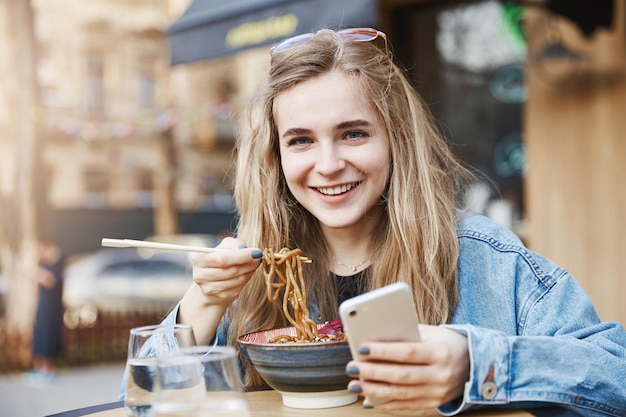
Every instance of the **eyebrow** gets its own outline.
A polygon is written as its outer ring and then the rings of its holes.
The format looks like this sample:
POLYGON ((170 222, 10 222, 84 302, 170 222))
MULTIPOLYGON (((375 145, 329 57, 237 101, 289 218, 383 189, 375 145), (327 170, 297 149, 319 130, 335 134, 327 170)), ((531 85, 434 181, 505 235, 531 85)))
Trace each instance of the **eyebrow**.
POLYGON ((335 126, 335 129, 338 130, 350 128, 363 127, 370 127, 371 123, 365 120, 360 119, 356 119, 358 120, 355 120, 343 122, 335 126))
POLYGON ((306 135, 311 133, 313 132, 309 129, 303 128, 290 128, 285 131, 281 136, 284 137, 293 136, 306 135))
MULTIPOLYGON (((342 122, 334 126, 333 130, 341 130, 360 127, 369 127, 373 125, 369 122, 361 119, 342 122)), ((295 136, 311 134, 313 130, 305 128, 291 128, 282 133, 281 137, 295 136)))

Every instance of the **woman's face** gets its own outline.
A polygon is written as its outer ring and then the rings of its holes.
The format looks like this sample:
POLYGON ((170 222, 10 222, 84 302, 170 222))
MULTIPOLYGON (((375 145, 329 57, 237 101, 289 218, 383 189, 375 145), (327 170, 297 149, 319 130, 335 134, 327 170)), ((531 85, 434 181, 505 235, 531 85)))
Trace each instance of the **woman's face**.
POLYGON ((379 220, 381 208, 373 209, 387 185, 390 173, 389 150, 389 140, 375 111, 373 105, 359 89, 356 81, 340 71, 333 71, 303 82, 281 94, 275 100, 274 109, 279 138, 279 144, 282 168, 290 191, 301 204, 321 222, 323 228, 363 230, 371 230, 379 220))

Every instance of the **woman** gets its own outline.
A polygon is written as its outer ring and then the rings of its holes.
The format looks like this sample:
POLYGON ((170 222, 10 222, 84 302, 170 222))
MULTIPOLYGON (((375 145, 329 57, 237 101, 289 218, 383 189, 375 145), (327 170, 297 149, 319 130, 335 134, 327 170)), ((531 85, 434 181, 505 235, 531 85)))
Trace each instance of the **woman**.
MULTIPOLYGON (((167 320, 193 324, 199 344, 214 341, 236 345, 236 337, 247 332, 287 325, 281 306, 268 302, 260 261, 263 248, 298 247, 314 262, 306 272, 311 314, 318 323, 337 318, 338 303, 359 293, 401 280, 411 284, 420 319, 423 343, 368 343, 361 348, 361 356, 347 365, 347 372, 356 378, 349 385, 350 391, 371 397, 393 396, 393 401, 376 407, 382 409, 418 409, 435 407, 448 416, 475 406, 509 404, 519 407, 554 404, 570 408, 582 415, 623 415, 626 405, 626 333, 618 323, 601 323, 589 299, 573 277, 543 257, 528 251, 512 233, 485 218, 456 210, 456 197, 469 177, 439 133, 427 109, 389 55, 384 34, 370 29, 323 30, 284 41, 272 50, 269 78, 252 100, 247 125, 239 141, 235 196, 240 218, 236 238, 225 238, 219 247, 234 249, 199 256, 194 259, 194 283, 167 320)), ((246 378, 250 387, 263 385, 257 373, 247 363, 246 378)))
POLYGON ((64 272, 64 263, 65 259, 60 249, 49 240, 44 239, 38 244, 39 264, 35 278, 38 285, 38 299, 33 334, 33 368, 24 375, 25 383, 30 386, 41 387, 49 385, 53 382, 57 372, 56 362, 59 356, 62 345, 63 304, 62 299, 64 272))

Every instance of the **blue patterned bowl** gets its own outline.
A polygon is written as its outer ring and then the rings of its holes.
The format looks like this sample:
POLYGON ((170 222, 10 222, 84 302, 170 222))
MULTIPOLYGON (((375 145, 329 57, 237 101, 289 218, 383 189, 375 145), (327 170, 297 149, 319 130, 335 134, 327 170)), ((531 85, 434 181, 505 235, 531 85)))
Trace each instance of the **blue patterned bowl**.
POLYGON ((285 406, 293 408, 325 408, 342 406, 355 402, 358 397, 347 391, 347 385, 350 379, 345 372, 346 363, 352 359, 347 340, 339 341, 304 343, 269 343, 268 341, 277 335, 287 335, 294 336, 296 332, 294 327, 287 327, 246 334, 239 338, 238 342, 243 352, 269 386, 280 392, 285 406))

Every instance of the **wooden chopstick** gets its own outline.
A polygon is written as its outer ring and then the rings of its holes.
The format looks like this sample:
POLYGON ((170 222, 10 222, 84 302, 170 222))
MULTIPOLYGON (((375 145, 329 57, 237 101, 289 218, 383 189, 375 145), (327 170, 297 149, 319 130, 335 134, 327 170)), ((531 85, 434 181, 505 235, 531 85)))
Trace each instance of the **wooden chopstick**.
POLYGON ((223 250, 225 249, 191 246, 154 242, 137 240, 127 239, 120 239, 102 238, 102 246, 107 247, 128 248, 126 247, 145 248, 163 250, 167 250, 191 252, 197 252, 208 253, 223 250))
MULTIPOLYGON (((147 241, 128 239, 122 239, 102 238, 101 246, 105 247, 128 248, 128 247, 153 249, 160 250, 166 250, 190 252, 208 253, 226 250, 228 249, 204 247, 181 245, 147 241)), ((301 257, 302 262, 307 263, 311 262, 307 257, 301 257)), ((277 260, 284 256, 276 252, 274 256, 277 260)))

